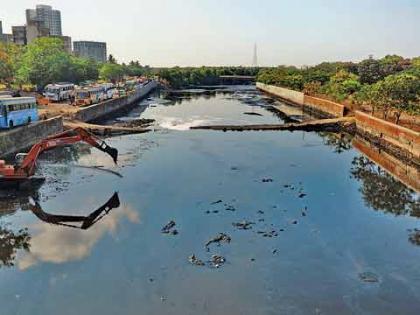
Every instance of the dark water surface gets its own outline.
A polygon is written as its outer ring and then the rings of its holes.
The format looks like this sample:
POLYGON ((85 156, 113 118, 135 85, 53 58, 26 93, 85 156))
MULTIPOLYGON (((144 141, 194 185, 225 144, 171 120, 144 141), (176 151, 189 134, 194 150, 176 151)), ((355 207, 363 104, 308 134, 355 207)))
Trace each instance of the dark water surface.
POLYGON ((353 149, 347 137, 338 135, 295 132, 235 132, 189 131, 188 126, 212 123, 276 123, 280 119, 264 108, 249 104, 267 105, 271 101, 264 99, 253 89, 237 87, 230 93, 215 92, 199 95, 196 91, 164 97, 155 96, 145 101, 123 119, 138 117, 156 119, 155 132, 114 138, 107 141, 120 150, 120 165, 115 167, 108 157, 86 146, 58 151, 40 162, 39 172, 47 176, 47 182, 34 197, 39 201, 39 208, 31 207, 26 194, 0 199, 0 314, 184 314, 420 314, 420 249, 419 196, 353 149), (81 226, 76 222, 64 222, 46 214, 87 216, 99 208, 83 223, 83 229, 68 226, 81 226), (206 250, 205 243, 220 233, 226 233, 231 239, 230 243, 210 244, 206 250), (171 220, 176 222, 177 235, 161 233, 161 228, 171 220), (223 256, 227 261, 218 268, 208 262, 215 254, 223 256), (197 267, 188 261, 192 253, 206 265, 197 267), (231 224, 242 221, 251 223, 245 231, 231 224), (122 177, 93 167, 102 166, 121 173, 122 177), (102 213, 100 208, 114 195, 113 201, 102 213), (40 220, 35 214, 46 220, 55 220, 53 224, 40 220), (245 111, 263 115, 244 115, 245 111))

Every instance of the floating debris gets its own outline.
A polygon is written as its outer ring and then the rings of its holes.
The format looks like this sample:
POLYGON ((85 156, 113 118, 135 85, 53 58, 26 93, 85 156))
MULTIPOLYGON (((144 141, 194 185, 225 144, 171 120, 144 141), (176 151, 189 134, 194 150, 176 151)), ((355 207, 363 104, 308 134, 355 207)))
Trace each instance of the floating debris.
POLYGON ((374 283, 379 282, 379 276, 371 272, 364 272, 359 274, 359 277, 361 281, 369 283, 374 283))
POLYGON ((210 262, 212 267, 217 268, 221 267, 226 261, 226 260, 223 256, 219 255, 212 255, 211 261, 210 262))
POLYGON ((230 243, 231 241, 231 237, 224 233, 219 233, 217 236, 209 240, 205 245, 205 246, 208 250, 209 245, 210 245, 213 243, 217 243, 218 246, 220 246, 220 243, 230 243))
POLYGON ((198 259, 194 254, 189 257, 189 262, 194 265, 199 266, 203 266, 205 265, 203 261, 199 259, 198 259))
POLYGON ((242 221, 237 223, 232 223, 233 226, 239 229, 243 230, 247 230, 252 229, 252 225, 256 224, 253 222, 246 221, 242 221))
POLYGON ((274 230, 270 231, 258 231, 257 233, 262 235, 264 237, 268 238, 277 237, 278 235, 278 233, 274 230))
POLYGON ((233 211, 231 212, 236 211, 236 208, 231 205, 224 205, 226 206, 225 210, 228 211, 233 211))
POLYGON ((261 180, 263 183, 267 183, 275 181, 271 178, 264 178, 261 180))
POLYGON ((166 224, 161 230, 162 233, 167 234, 177 235, 178 233, 179 232, 175 229, 173 229, 176 225, 175 221, 172 220, 166 224))

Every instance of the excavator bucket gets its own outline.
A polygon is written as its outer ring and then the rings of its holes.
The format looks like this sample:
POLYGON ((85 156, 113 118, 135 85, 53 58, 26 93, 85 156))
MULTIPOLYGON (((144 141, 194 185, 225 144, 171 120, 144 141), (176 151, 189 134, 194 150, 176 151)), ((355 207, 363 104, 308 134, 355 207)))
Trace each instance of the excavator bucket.
POLYGON ((117 164, 118 158, 118 150, 110 146, 104 142, 102 142, 98 148, 100 150, 106 153, 111 156, 115 164, 117 164))

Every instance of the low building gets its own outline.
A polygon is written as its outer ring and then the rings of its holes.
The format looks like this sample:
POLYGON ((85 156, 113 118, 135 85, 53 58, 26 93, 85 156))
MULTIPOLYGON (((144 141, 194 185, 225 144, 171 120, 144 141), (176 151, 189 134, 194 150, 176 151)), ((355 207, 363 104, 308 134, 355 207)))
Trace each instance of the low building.
POLYGON ((13 40, 15 44, 20 45, 26 45, 27 43, 26 30, 26 26, 12 26, 12 30, 13 40))
POLYGON ((89 58, 94 60, 98 62, 106 62, 107 58, 107 46, 105 42, 85 41, 75 41, 73 44, 73 50, 75 55, 80 57, 89 58))

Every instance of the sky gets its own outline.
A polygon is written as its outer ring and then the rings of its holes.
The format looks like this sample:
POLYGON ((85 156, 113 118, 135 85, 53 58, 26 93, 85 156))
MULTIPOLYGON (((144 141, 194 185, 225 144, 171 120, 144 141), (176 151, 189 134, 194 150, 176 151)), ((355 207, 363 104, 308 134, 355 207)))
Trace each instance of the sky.
POLYGON ((10 33, 12 25, 24 25, 26 8, 34 8, 36 4, 48 4, 61 11, 63 35, 71 36, 73 40, 94 40, 107 42, 109 52, 122 62, 136 60, 152 66, 252 65, 254 43, 258 46, 258 62, 259 66, 290 65, 311 65, 326 61, 356 61, 364 59, 371 55, 378 58, 388 54, 397 54, 409 57, 420 56, 420 0, 196 0, 0 0, 0 18, 3 22, 3 31, 10 33))

